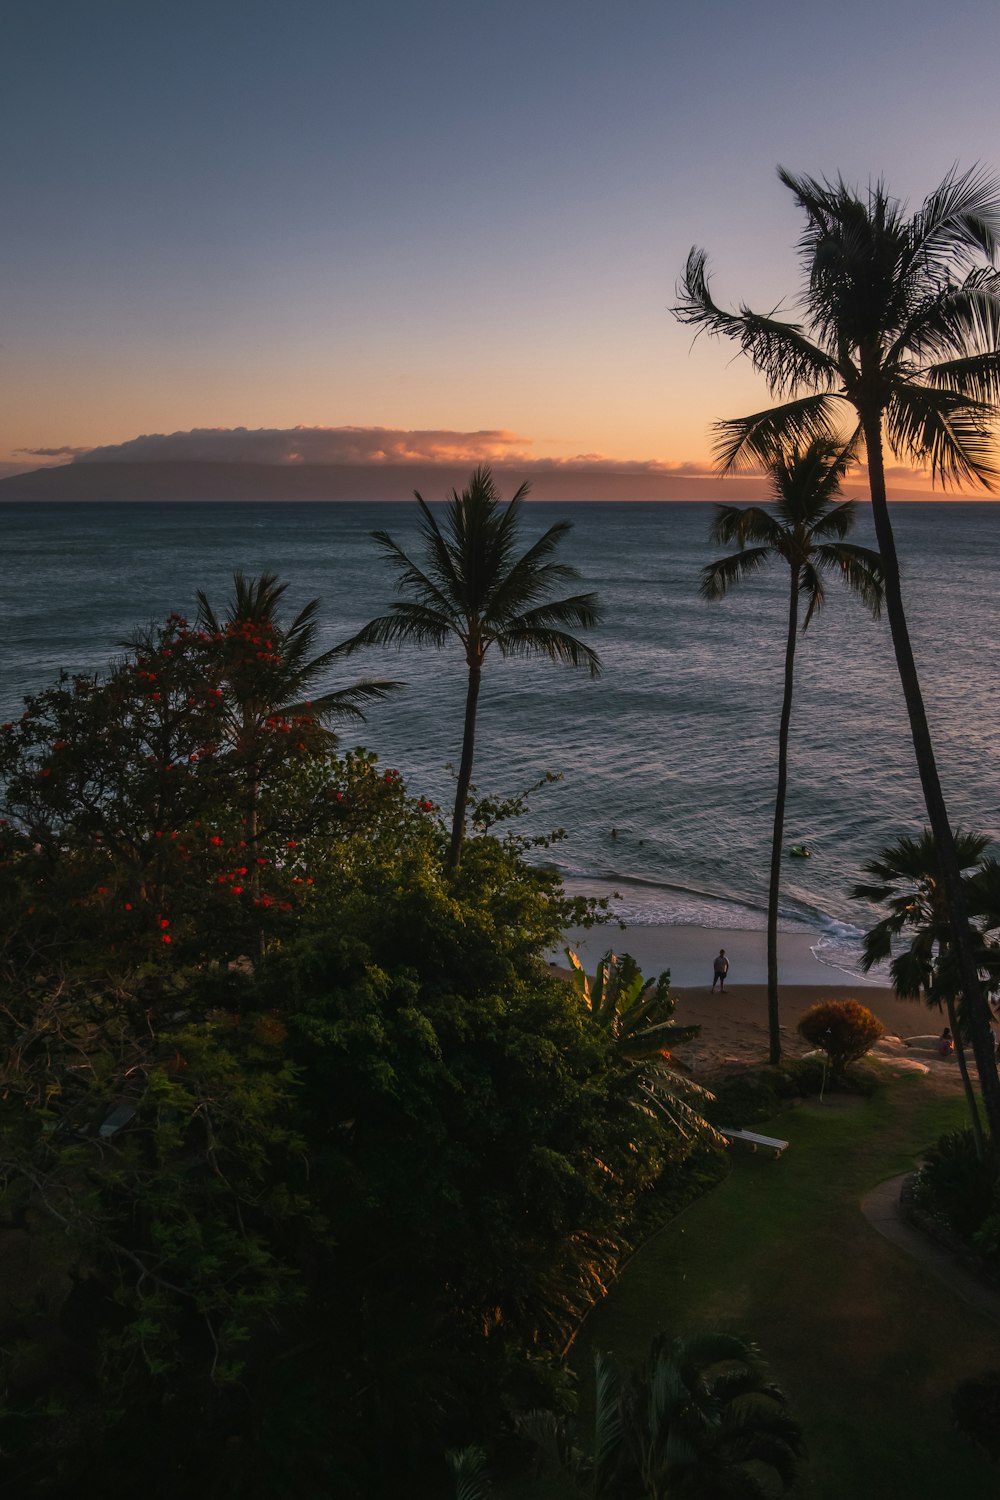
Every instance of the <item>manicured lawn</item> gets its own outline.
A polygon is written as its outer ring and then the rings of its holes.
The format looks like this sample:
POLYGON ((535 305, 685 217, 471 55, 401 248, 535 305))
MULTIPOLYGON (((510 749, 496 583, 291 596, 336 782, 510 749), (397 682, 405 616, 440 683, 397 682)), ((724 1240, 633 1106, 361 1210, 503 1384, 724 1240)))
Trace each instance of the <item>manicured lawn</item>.
POLYGON ((947 1496, 985 1500, 1000 1493, 1000 1475, 950 1427, 950 1392, 964 1375, 1000 1365, 1000 1329, 994 1328, 873 1230, 860 1213, 858 1202, 869 1187, 912 1166, 914 1157, 946 1128, 964 1123, 962 1101, 934 1093, 923 1080, 903 1077, 864 1102, 835 1096, 827 1105, 805 1104, 756 1129, 791 1140, 783 1159, 736 1152, 730 1178, 642 1247, 582 1331, 571 1356, 580 1376, 584 1420, 589 1406, 591 1354, 600 1347, 626 1360, 639 1359, 654 1332, 735 1331, 757 1339, 805 1428, 809 1449, 808 1474, 800 1492, 812 1500, 940 1500, 947 1496))

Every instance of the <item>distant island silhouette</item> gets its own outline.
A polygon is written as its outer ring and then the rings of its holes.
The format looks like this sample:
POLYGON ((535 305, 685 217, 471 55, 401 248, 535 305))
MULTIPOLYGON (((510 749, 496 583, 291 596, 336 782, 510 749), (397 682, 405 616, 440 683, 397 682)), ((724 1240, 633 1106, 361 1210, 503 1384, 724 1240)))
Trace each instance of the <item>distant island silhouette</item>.
MULTIPOLYGON (((0 501, 377 501, 410 500, 416 488, 430 501, 441 499, 468 483, 470 465, 385 464, 325 465, 160 460, 140 462, 78 462, 30 471, 0 480, 0 501)), ((558 501, 636 500, 641 501, 718 499, 718 481, 694 477, 567 467, 532 469, 532 465, 493 465, 494 472, 504 492, 510 494, 526 479, 531 483, 531 499, 558 501)), ((743 478, 727 486, 726 499, 758 500, 762 492, 762 480, 743 478)))

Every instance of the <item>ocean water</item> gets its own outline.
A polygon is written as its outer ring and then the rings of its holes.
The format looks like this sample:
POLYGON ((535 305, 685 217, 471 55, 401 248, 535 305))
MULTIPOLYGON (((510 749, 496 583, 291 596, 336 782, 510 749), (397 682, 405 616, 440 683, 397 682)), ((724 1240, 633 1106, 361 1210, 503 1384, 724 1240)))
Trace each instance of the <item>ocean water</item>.
MULTIPOLYGON (((572 887, 617 890, 616 909, 631 923, 763 928, 783 661, 787 576, 777 566, 715 605, 698 598, 699 571, 717 552, 707 539, 712 507, 697 503, 536 505, 525 511, 526 542, 557 518, 574 520, 563 554, 602 597, 605 621, 589 638, 605 662, 601 679, 542 662, 487 659, 480 707, 475 782, 482 793, 510 796, 552 771, 563 778, 533 796, 529 826, 567 832, 551 853, 572 887)), ((0 711, 10 717, 25 693, 51 683, 60 669, 98 670, 132 629, 175 610, 193 612, 196 588, 223 605, 234 570, 275 572, 289 583, 289 605, 320 598, 323 646, 336 644, 391 602, 394 580, 369 539, 372 528, 385 527, 407 548, 416 540, 413 504, 4 504, 5 569, 0 598, 0 711)), ((804 842, 814 851, 810 860, 785 860, 781 917, 785 928, 813 933, 817 957, 854 970, 860 927, 869 913, 847 897, 864 861, 888 841, 924 825, 923 808, 887 629, 833 581, 826 606, 799 643, 785 843, 804 842)), ((948 801, 955 821, 1000 839, 1000 768, 996 752, 1000 694, 995 565, 1000 539, 1000 504, 954 502, 893 505, 908 614, 948 801)), ((404 773, 413 791, 449 803, 460 748, 465 679, 459 652, 368 653, 343 663, 330 686, 369 676, 401 677, 408 688, 345 734, 345 743, 363 742, 404 773)), ((861 507, 855 540, 874 545, 868 508, 861 507)))

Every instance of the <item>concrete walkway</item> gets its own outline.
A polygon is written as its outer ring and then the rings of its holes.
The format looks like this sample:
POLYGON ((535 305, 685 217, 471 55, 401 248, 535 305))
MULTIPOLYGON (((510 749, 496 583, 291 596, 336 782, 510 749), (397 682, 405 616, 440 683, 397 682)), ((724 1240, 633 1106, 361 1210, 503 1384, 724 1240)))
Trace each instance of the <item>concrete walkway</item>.
POLYGON ((1000 1291, 981 1280, 946 1250, 912 1226, 903 1217, 899 1206, 900 1190, 908 1174, 902 1174, 880 1184, 861 1200, 861 1211, 873 1228, 917 1262, 965 1302, 994 1324, 1000 1327, 1000 1291))

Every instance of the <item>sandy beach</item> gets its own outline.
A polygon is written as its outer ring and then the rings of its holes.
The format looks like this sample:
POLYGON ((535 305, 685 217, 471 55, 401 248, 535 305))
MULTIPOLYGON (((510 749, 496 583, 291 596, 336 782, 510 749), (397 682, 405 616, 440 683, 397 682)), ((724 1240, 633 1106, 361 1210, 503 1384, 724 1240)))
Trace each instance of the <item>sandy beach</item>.
MULTIPOLYGON (((760 931, 673 926, 604 927, 567 933, 567 940, 590 973, 608 948, 634 955, 647 978, 669 968, 678 1002, 676 1020, 683 1024, 698 1024, 702 1029, 699 1037, 676 1053, 695 1073, 765 1061, 767 1053, 766 934, 760 931), (712 959, 724 947, 731 964, 725 994, 711 991, 712 959)), ((938 1035, 946 1021, 921 1004, 899 999, 892 989, 872 979, 854 977, 815 958, 811 946, 815 940, 806 933, 779 933, 779 993, 783 1049, 789 1057, 800 1056, 811 1049, 797 1034, 797 1022, 806 1009, 822 1000, 860 999, 883 1022, 887 1036, 903 1039, 938 1035)), ((929 1050, 918 1050, 909 1055, 934 1069, 958 1073, 953 1059, 940 1063, 929 1050)), ((880 1046, 881 1051, 906 1051, 880 1046)))

